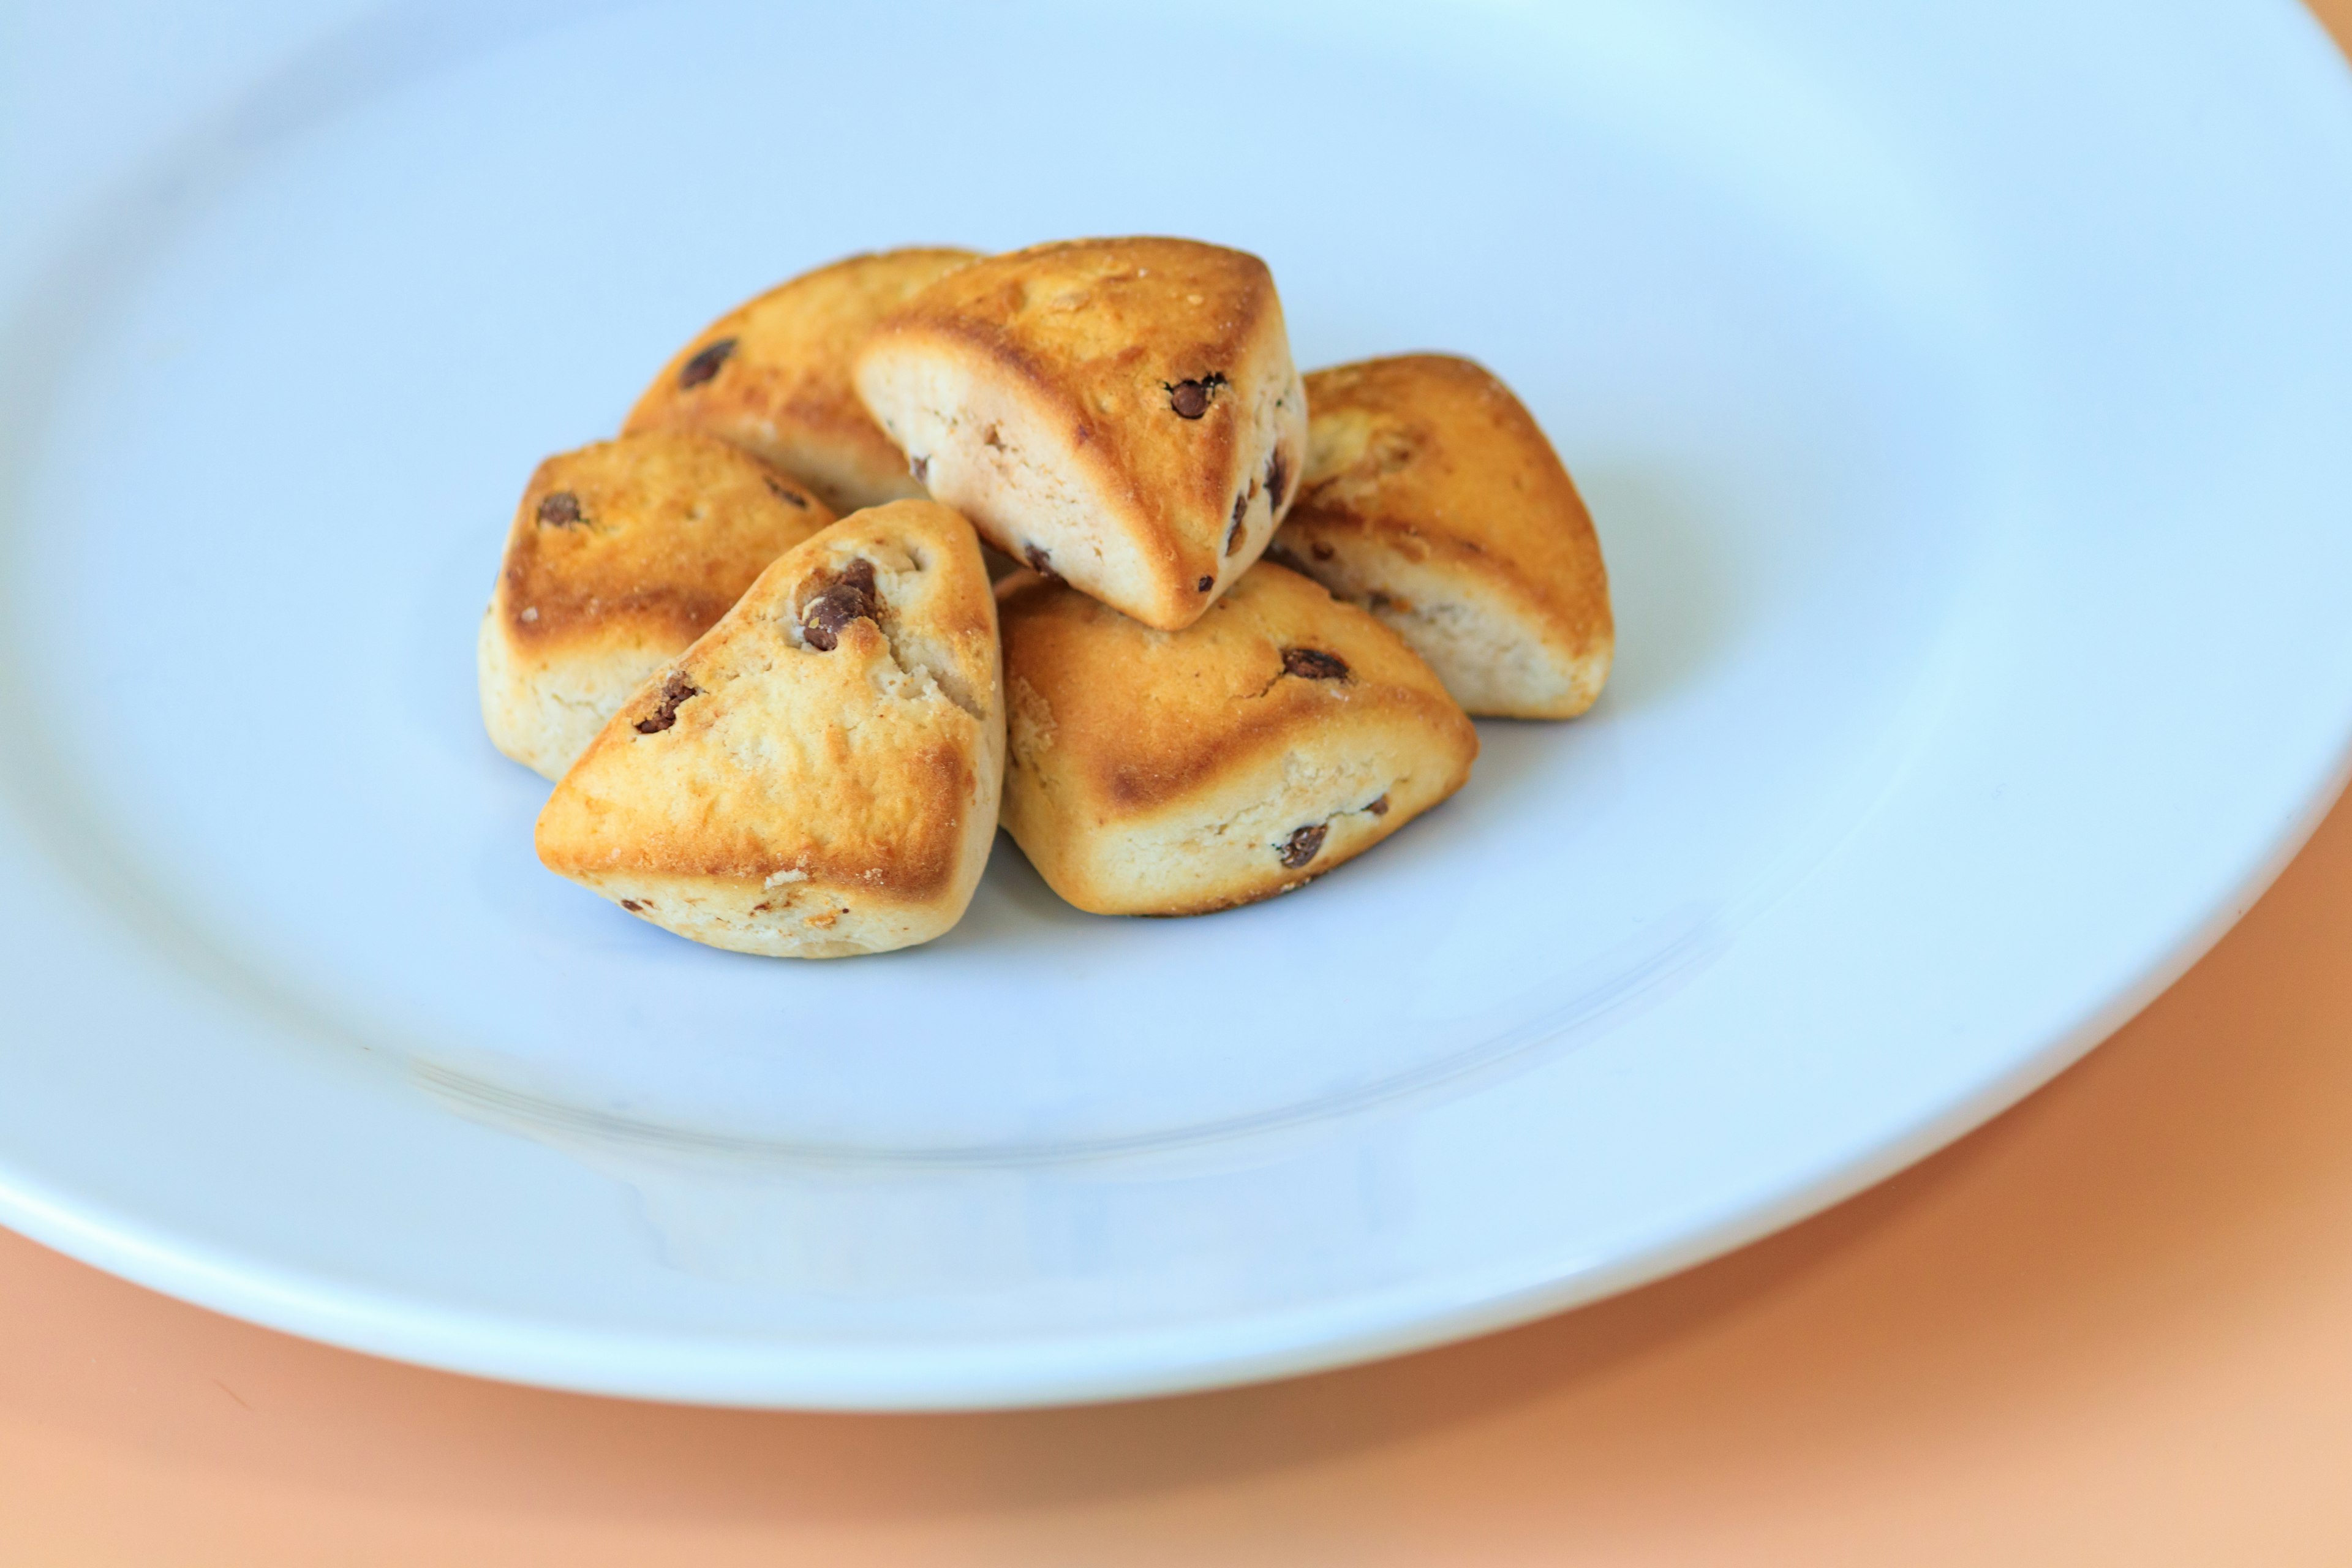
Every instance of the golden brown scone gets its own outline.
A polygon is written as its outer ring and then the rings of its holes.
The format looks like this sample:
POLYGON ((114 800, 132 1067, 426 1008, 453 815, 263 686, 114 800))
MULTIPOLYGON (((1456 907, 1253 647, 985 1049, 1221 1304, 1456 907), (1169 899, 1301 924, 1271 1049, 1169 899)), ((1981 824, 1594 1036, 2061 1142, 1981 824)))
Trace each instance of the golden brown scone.
POLYGON ((963 510, 996 548, 1154 627, 1175 630, 1192 622, 1260 556, 1297 483, 1305 451, 1307 409, 1271 274, 1257 257, 1184 239, 1126 238, 1054 243, 980 261, 940 279, 876 328, 857 357, 857 391, 935 497, 963 510))
POLYGON ((1024 572, 998 584, 1011 741, 1002 820, 1045 880, 1068 902, 1100 914, 1202 913, 1288 891, 1377 843, 1464 784, 1479 747, 1475 728, 1419 658, 1381 623, 1281 566, 1261 563, 1194 626, 1173 634, 1149 628, 1054 581, 1024 572))
POLYGON ((626 437, 549 458, 535 472, 519 508, 478 645, 478 675, 485 726, 500 751, 551 778, 559 776, 644 679, 708 630, 775 557, 835 521, 833 511, 803 487, 752 456, 711 437, 682 432, 626 437))
POLYGON ((1321 582, 1341 599, 1364 605, 1405 638, 1437 672, 1453 696, 1471 713, 1528 718, 1570 718, 1591 707, 1607 678, 1614 647, 1606 571, 1591 519, 1566 469, 1532 416, 1504 384, 1473 362, 1450 356, 1415 353, 1312 372, 1305 380, 1312 410, 1307 466, 1301 494, 1273 546, 1275 556, 1321 582))
POLYGON ((556 787, 537 822, 537 848, 543 864, 646 920, 697 941, 736 951, 780 956, 831 957, 883 952, 928 941, 948 931, 963 914, 992 845, 1003 769, 1004 736, 995 609, 973 530, 947 507, 906 500, 856 513, 774 562, 722 621, 637 692, 556 787))
POLYGON ((840 512, 926 493, 908 474, 906 460, 868 416, 852 388, 849 365, 873 323, 938 278, 974 258, 976 253, 955 248, 910 248, 851 257, 792 279, 719 319, 681 351, 641 397, 624 425, 625 433, 667 427, 702 430, 743 447, 800 478, 840 512))

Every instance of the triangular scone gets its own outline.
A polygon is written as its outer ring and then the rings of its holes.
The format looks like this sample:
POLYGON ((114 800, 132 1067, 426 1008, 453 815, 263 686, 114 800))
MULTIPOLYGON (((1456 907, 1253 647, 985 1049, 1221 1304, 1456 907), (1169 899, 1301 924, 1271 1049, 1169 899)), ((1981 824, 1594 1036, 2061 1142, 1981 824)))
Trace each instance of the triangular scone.
POLYGON ((501 571, 478 640, 478 675, 485 725, 500 751, 551 778, 558 777, 645 679, 709 628, 774 558, 835 521, 833 510, 803 487, 751 455, 707 436, 665 433, 625 437, 551 458, 534 474, 511 526, 501 571))
POLYGON ((772 956, 832 957, 887 951, 936 938, 961 919, 986 861, 998 812, 1004 739, 995 610, 974 531, 953 510, 927 501, 902 501, 856 513, 777 560, 719 624, 652 680, 622 710, 556 787, 537 822, 537 848, 543 864, 649 921, 709 945, 772 956))
POLYGON ((1379 621, 1280 566, 1261 563, 1194 626, 1171 634, 1144 626, 1056 582, 1021 573, 999 584, 1010 734, 1003 821, 1045 880, 1068 902, 1099 914, 1202 913, 1287 891, 1373 846, 1464 784, 1479 747, 1475 730, 1425 665, 1379 621))
POLYGON ((1305 485, 1273 548, 1276 557, 1320 581, 1339 597, 1369 608, 1422 654, 1468 712, 1524 718, 1570 718, 1585 711, 1599 696, 1613 658, 1613 627, 1605 568, 1591 519, 1565 468, 1530 414, 1497 378, 1466 359, 1420 353, 1334 367, 1306 377, 1312 415, 1305 485))
POLYGON ((869 416, 852 388, 849 366, 873 324, 938 278, 974 258, 974 252, 950 248, 911 248, 848 258, 793 279, 723 316, 689 342, 643 395, 625 423, 624 431, 677 428, 701 430, 743 447, 801 479, 840 512, 926 493, 908 474, 906 460, 869 416))
POLYGON ((856 360, 856 388, 934 497, 964 511, 996 548, 1150 626, 1171 630, 1190 625, 1260 556, 1297 483, 1305 452, 1307 407, 1271 274, 1258 258, 1187 239, 1135 238, 1062 242, 996 257, 945 276, 875 329, 856 360))

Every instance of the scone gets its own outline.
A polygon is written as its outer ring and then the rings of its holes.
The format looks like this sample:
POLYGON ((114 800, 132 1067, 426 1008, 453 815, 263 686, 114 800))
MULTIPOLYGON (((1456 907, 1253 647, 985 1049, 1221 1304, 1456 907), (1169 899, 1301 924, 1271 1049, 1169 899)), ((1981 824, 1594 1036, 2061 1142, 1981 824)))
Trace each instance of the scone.
POLYGON ((997 817, 1004 742, 995 609, 973 530, 951 510, 926 501, 902 501, 853 514, 775 561, 719 624, 646 684, 560 782, 537 821, 536 844, 542 863, 646 920, 706 944, 758 954, 821 958, 883 952, 934 939, 961 919, 987 859, 997 817))
POLYGON ((757 458, 712 437, 682 432, 626 437, 549 458, 534 473, 510 530, 499 576, 478 635, 478 676, 485 727, 500 751, 551 778, 559 776, 644 680, 707 630, 776 557, 835 521, 834 511, 804 488, 757 458))
POLYGON ((1100 914, 1202 913, 1285 892, 1360 854, 1462 786, 1479 748, 1475 728, 1417 656, 1381 623, 1281 566, 1261 563, 1194 626, 1173 634, 1147 627, 1050 578, 1021 573, 999 584, 1010 736, 1003 822, 1046 881, 1068 902, 1100 914))
POLYGON ((934 497, 964 511, 995 547, 1148 625, 1171 631, 1189 626, 1259 558, 1297 485, 1305 451, 1307 407, 1272 278, 1258 258, 1181 238, 1071 240, 999 256, 949 273, 877 326, 857 356, 857 391, 934 497))
POLYGON ((874 322, 944 274, 974 258, 975 252, 950 248, 911 248, 852 257, 793 279, 716 321, 682 350, 638 401, 624 426, 625 431, 677 428, 705 431, 743 447, 803 480, 832 506, 842 512, 926 493, 908 474, 906 460, 869 417, 852 389, 849 369, 856 352, 874 322))
POLYGON ((1505 384, 1475 363, 1450 356, 1417 353, 1316 371, 1305 380, 1312 410, 1307 473, 1299 498, 1274 544, 1275 556, 1321 582, 1341 599, 1366 606, 1414 647, 1470 713, 1528 718, 1570 718, 1586 710, 1600 695, 1613 657, 1613 629, 1605 567, 1591 519, 1565 468, 1532 416, 1505 384))

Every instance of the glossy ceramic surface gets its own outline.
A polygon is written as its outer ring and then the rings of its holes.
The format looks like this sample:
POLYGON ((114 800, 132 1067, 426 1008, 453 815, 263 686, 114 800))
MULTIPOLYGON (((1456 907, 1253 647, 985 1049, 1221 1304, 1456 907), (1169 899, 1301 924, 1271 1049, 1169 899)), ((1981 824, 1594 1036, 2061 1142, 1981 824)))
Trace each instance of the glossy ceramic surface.
POLYGON ((2088 1047, 2234 919, 2333 795, 2352 720, 2342 438, 2352 414, 2352 107, 2336 58, 2300 12, 2184 5, 2119 58, 2095 4, 1917 16, 1827 3, 1403 13, 907 9, 896 19, 727 6, 279 19, 283 61, 227 60, 212 100, 136 152, 37 179, 5 258, 0 677, 18 721, 0 759, 5 973, 17 1020, 0 1066, 0 1219, 151 1285, 333 1342, 499 1376, 670 1398, 864 1407, 1015 1404, 1186 1387, 1324 1365, 1499 1324, 1623 1287, 1807 1213, 1972 1126, 2088 1047), (473 709, 472 636, 513 499, 539 456, 604 435, 674 345, 738 298, 849 249, 1155 229, 1244 246, 1273 263, 1302 363, 1436 346, 1478 356, 1519 388, 1579 474, 1611 560, 1622 641, 1610 694, 1574 725, 1488 724, 1472 785, 1378 853, 1275 903, 1189 922, 1096 921, 1059 905, 1007 844, 949 939, 887 958, 809 966, 705 952, 627 919, 536 867, 528 831, 545 785, 490 750, 473 709))

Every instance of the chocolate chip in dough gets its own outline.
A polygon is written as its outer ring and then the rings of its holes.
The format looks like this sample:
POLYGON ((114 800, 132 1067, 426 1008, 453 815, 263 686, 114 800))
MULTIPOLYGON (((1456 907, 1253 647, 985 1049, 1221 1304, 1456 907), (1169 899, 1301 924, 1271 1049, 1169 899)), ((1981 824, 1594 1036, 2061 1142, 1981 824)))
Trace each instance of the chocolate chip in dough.
POLYGON ((1196 581, 1196 591, 1205 593, 1211 590, 1214 584, 1214 575, 1203 575, 1196 581))
POLYGON ((877 618, 878 605, 872 563, 861 557, 853 559, 834 582, 807 602, 803 610, 803 636, 808 646, 827 653, 837 648, 840 631, 855 620, 877 618))
POLYGON ((673 671, 663 686, 660 703, 652 716, 635 722, 635 728, 641 734, 653 734, 667 731, 675 725, 678 707, 686 701, 701 694, 699 689, 693 686, 681 672, 673 671))
POLYGON ((1278 446, 1270 458, 1266 472, 1265 484, 1269 498, 1270 509, 1278 514, 1284 503, 1285 490, 1288 477, 1286 452, 1278 446))
POLYGON ((1254 482, 1250 488, 1237 493, 1224 545, 1224 553, 1229 557, 1236 553, 1244 538, 1245 519, 1249 503, 1255 491, 1255 486, 1254 482))
POLYGON ((691 389, 709 382, 716 376, 737 345, 737 340, 731 337, 714 341, 694 354, 679 370, 677 380, 680 389, 691 389))
POLYGON ((1282 660, 1286 674, 1309 679, 1345 679, 1349 673, 1349 666, 1338 656, 1318 649, 1292 647, 1282 650, 1282 660))
POLYGON ((1279 858, 1284 868, 1294 869, 1303 868, 1314 859, 1319 852, 1328 833, 1328 824, 1318 824, 1297 828, 1279 849, 1279 858))
POLYGON ((1226 384, 1226 379, 1220 372, 1202 378, 1184 380, 1167 385, 1171 408, 1179 416, 1188 420, 1197 420, 1204 416, 1215 392, 1226 384))
POLYGON ((772 493, 781 500, 801 510, 806 510, 809 503, 805 497, 776 479, 769 478, 764 481, 772 493))
POLYGON ((1041 574, 1050 578, 1058 576, 1050 564, 1050 554, 1048 551, 1033 543, 1024 547, 1024 557, 1029 566, 1041 574))
POLYGON ((1389 795, 1385 793, 1369 805, 1366 808, 1374 816, 1384 816, 1391 809, 1389 795))
POLYGON ((562 527, 574 526, 583 521, 583 515, 576 494, 565 489, 549 494, 539 504, 536 514, 538 522, 542 526, 562 527))

